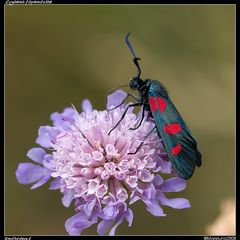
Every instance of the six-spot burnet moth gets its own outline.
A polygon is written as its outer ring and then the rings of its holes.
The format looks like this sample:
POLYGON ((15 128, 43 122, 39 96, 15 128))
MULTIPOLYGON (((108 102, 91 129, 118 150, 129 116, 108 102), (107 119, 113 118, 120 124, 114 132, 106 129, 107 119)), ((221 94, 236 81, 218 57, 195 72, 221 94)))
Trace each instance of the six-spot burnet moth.
MULTIPOLYGON (((131 79, 129 84, 131 89, 138 91, 139 97, 133 95, 130 92, 117 107, 124 103, 130 96, 138 102, 128 105, 117 124, 109 131, 109 135, 113 131, 122 120, 130 107, 139 106, 143 106, 142 115, 140 122, 135 128, 131 128, 131 130, 137 129, 143 121, 145 112, 148 112, 148 117, 153 118, 155 122, 155 127, 145 136, 148 137, 156 128, 158 133, 162 138, 164 146, 168 154, 170 160, 178 174, 183 178, 188 179, 192 176, 196 165, 199 167, 201 166, 201 155, 197 148, 197 143, 192 135, 191 131, 189 129, 179 113, 169 97, 168 93, 160 81, 147 79, 143 80, 140 78, 141 70, 138 61, 141 59, 136 57, 133 48, 128 39, 130 33, 128 33, 125 40, 134 58, 133 61, 137 68, 137 76, 131 79)), ((143 143, 136 149, 135 153, 139 150, 143 143)))

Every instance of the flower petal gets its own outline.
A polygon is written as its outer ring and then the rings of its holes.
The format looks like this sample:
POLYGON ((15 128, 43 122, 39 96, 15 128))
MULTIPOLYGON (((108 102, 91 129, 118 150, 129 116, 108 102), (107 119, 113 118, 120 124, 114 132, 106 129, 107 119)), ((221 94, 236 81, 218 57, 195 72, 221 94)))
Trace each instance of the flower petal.
POLYGON ((38 137, 36 141, 36 143, 37 143, 43 147, 47 148, 50 147, 51 147, 52 143, 55 143, 56 137, 60 130, 56 128, 48 126, 41 126, 38 131, 38 137))
POLYGON ((141 199, 139 196, 135 195, 134 195, 130 198, 129 205, 130 205, 141 199))
POLYGON ((74 118, 75 112, 73 108, 69 107, 67 109, 66 107, 62 113, 55 112, 51 114, 50 118, 53 122, 53 125, 56 127, 60 127, 64 129, 68 129, 70 126, 70 124, 74 122, 74 118))
POLYGON ((114 219, 109 219, 111 220, 103 220, 99 223, 97 227, 97 231, 99 235, 106 235, 107 232, 110 228, 114 221, 114 219))
POLYGON ((179 192, 185 189, 186 185, 186 183, 184 179, 179 177, 173 177, 175 178, 171 178, 166 180, 165 181, 162 185, 161 188, 163 192, 179 192))
POLYGON ((116 235, 115 234, 115 232, 117 228, 122 222, 124 218, 124 214, 122 214, 117 221, 117 222, 112 228, 110 231, 109 235, 112 236, 116 235))
POLYGON ((50 117, 53 122, 53 125, 56 127, 58 127, 66 130, 69 129, 69 128, 71 125, 69 121, 65 120, 63 116, 57 112, 54 113, 50 115, 52 116, 50 117))
POLYGON ((144 189, 141 195, 142 195, 143 199, 145 200, 145 199, 147 200, 154 199, 156 194, 156 189, 154 185, 152 184, 150 184, 150 186, 144 189))
POLYGON ((191 207, 190 203, 187 199, 183 198, 174 198, 170 199, 166 198, 164 194, 163 193, 159 193, 158 196, 158 198, 161 204, 164 205, 177 209, 180 209, 187 208, 191 207))
POLYGON ((160 175, 156 175, 153 180, 152 182, 155 187, 156 188, 163 184, 164 180, 160 175))
POLYGON ((111 205, 107 205, 103 210, 104 215, 104 219, 108 220, 109 219, 115 218, 117 214, 116 210, 117 210, 115 206, 111 205))
POLYGON ((121 90, 118 90, 113 93, 109 95, 108 94, 107 101, 107 109, 109 109, 116 106, 120 104, 127 95, 127 93, 125 93, 125 92, 121 90))
POLYGON ((61 185, 60 181, 60 177, 57 178, 50 183, 49 190, 54 190, 59 189, 61 185))
POLYGON ((68 107, 66 108, 65 108, 63 112, 62 111, 61 115, 63 119, 63 120, 73 123, 74 119, 75 111, 72 107, 68 107))
POLYGON ((69 207, 73 199, 74 192, 72 191, 66 191, 68 192, 64 193, 64 195, 61 200, 62 200, 62 204, 66 207, 69 207))
POLYGON ((39 187, 48 181, 50 177, 50 174, 46 174, 44 168, 38 165, 31 163, 20 163, 16 171, 16 176, 19 183, 24 184, 28 184, 36 182, 30 189, 32 190, 37 188, 39 187))
POLYGON ((93 199, 93 200, 89 202, 84 205, 84 210, 86 214, 86 215, 91 216, 92 212, 93 209, 96 203, 96 198, 93 199))
POLYGON ((51 154, 47 154, 44 156, 43 163, 42 161, 43 166, 50 170, 56 171, 55 170, 56 166, 52 160, 53 160, 53 156, 51 154))
POLYGON ((46 175, 39 181, 30 188, 32 190, 33 190, 41 186, 47 182, 51 176, 49 173, 48 175, 46 175))
POLYGON ((131 227, 133 220, 133 212, 129 207, 125 214, 125 217, 129 224, 127 225, 130 227, 131 227))
POLYGON ((89 227, 93 224, 96 223, 97 219, 95 217, 92 221, 87 218, 90 218, 83 213, 79 213, 69 218, 65 223, 65 227, 67 232, 72 236, 79 236, 83 230, 89 227))
POLYGON ((92 111, 93 108, 91 103, 88 99, 84 99, 82 102, 82 109, 85 113, 86 112, 92 111))
POLYGON ((152 215, 157 216, 164 216, 167 214, 164 214, 163 210, 159 204, 160 203, 156 200, 158 199, 154 199, 152 200, 144 200, 144 202, 147 206, 147 209, 152 215))
POLYGON ((140 171, 139 174, 139 178, 144 182, 151 182, 153 180, 154 176, 149 170, 145 169, 144 169, 140 171))
POLYGON ((161 172, 166 174, 170 174, 172 170, 172 166, 171 162, 165 161, 164 160, 161 166, 161 172))
POLYGON ((27 152, 27 156, 34 161, 34 162, 39 163, 41 164, 43 161, 45 154, 46 156, 46 151, 44 149, 40 148, 33 148, 31 149, 27 152))
POLYGON ((44 168, 38 165, 31 163, 20 163, 16 171, 16 175, 17 179, 20 184, 30 184, 40 180, 44 175, 44 168))

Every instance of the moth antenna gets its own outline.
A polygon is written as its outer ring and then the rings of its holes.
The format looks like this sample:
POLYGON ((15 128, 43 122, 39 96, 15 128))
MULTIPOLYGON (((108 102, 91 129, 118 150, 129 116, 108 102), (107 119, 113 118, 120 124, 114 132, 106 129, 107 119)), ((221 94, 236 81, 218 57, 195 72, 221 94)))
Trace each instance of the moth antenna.
POLYGON ((126 35, 125 40, 125 41, 132 54, 134 58, 133 61, 136 66, 138 70, 137 74, 137 78, 140 79, 141 71, 138 61, 141 59, 139 58, 137 58, 135 54, 132 46, 128 38, 129 38, 130 32, 126 35))
POLYGON ((135 60, 135 58, 137 58, 135 54, 132 46, 128 38, 129 38, 129 36, 131 32, 130 32, 126 35, 125 40, 125 41, 131 52, 135 60))

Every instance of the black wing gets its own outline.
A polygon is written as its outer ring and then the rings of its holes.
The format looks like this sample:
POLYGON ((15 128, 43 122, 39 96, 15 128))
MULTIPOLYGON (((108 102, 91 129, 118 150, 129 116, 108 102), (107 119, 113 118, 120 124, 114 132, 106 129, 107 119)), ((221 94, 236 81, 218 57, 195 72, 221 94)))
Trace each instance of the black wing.
POLYGON ((161 136, 163 140, 164 145, 170 159, 175 169, 180 176, 186 179, 190 178, 194 171, 196 165, 201 167, 201 155, 197 148, 197 143, 193 137, 191 132, 175 107, 171 100, 165 92, 163 92, 162 85, 157 81, 152 81, 149 91, 149 102, 152 114, 154 118, 158 131, 161 136))

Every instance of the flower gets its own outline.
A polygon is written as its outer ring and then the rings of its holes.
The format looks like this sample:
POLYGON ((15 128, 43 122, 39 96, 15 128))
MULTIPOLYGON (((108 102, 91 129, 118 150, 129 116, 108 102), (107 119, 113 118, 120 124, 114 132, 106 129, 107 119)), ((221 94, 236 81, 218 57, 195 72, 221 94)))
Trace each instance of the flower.
MULTIPOLYGON (((39 187, 51 179, 50 189, 59 189, 63 195, 62 200, 63 205, 67 207, 74 201, 76 214, 68 219, 65 224, 66 231, 71 235, 80 235, 83 230, 96 223, 98 234, 103 235, 107 234, 114 235, 117 227, 126 219, 130 227, 133 220, 133 214, 130 205, 141 199, 145 204, 148 211, 153 215, 162 217, 166 215, 162 209, 163 205, 178 209, 191 207, 189 201, 183 198, 167 198, 166 193, 171 192, 178 192, 185 189, 187 183, 181 178, 176 176, 169 161, 161 140, 156 131, 151 133, 145 140, 145 136, 154 128, 154 121, 145 117, 140 127, 135 130, 129 130, 140 121, 141 113, 136 115, 130 107, 121 123, 109 135, 109 131, 117 124, 127 106, 124 104, 110 111, 98 111, 93 109, 89 100, 84 100, 82 104, 83 112, 79 113, 74 107, 67 108, 61 113, 54 113, 50 116, 54 126, 40 126, 36 143, 41 146, 28 151, 27 156, 35 163, 20 163, 16 171, 16 176, 19 183, 24 184, 33 184, 32 189, 39 187), (137 148, 144 140, 142 147, 136 152, 137 148), (169 176, 163 178, 163 174, 169 176)), ((118 105, 126 96, 125 92, 119 90, 108 96, 107 108, 111 109, 118 105)))
POLYGON ((232 236, 236 235, 236 203, 234 199, 232 198, 227 198, 222 201, 220 207, 220 211, 217 217, 212 223, 207 225, 206 230, 206 234, 209 235, 234 235, 232 236))

